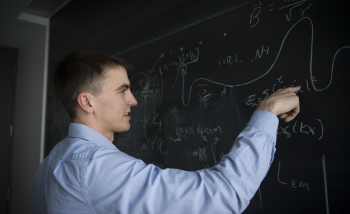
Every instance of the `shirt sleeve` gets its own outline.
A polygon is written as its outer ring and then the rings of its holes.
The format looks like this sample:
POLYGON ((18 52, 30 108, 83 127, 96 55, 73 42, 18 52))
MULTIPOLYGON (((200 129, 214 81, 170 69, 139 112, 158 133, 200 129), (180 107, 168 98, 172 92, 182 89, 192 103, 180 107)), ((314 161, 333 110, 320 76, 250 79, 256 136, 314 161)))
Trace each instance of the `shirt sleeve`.
POLYGON ((252 116, 247 126, 238 136, 228 154, 224 156, 218 164, 211 168, 192 172, 175 169, 161 169, 151 164, 148 165, 117 150, 103 149, 96 151, 93 155, 90 162, 81 170, 81 182, 82 192, 93 213, 183 213, 202 213, 242 213, 248 205, 250 200, 255 194, 268 171, 275 152, 276 132, 278 124, 278 118, 268 111, 255 111, 252 116))

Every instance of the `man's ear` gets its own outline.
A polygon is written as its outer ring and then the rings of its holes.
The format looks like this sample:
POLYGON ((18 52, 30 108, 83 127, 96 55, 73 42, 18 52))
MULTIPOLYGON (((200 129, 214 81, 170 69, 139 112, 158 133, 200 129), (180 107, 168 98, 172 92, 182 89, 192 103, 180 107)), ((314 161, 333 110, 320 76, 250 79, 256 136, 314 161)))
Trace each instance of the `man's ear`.
POLYGON ((84 92, 79 94, 78 94, 77 98, 77 102, 81 109, 86 112, 89 113, 93 113, 93 109, 94 110, 92 105, 91 102, 92 95, 89 93, 84 92))

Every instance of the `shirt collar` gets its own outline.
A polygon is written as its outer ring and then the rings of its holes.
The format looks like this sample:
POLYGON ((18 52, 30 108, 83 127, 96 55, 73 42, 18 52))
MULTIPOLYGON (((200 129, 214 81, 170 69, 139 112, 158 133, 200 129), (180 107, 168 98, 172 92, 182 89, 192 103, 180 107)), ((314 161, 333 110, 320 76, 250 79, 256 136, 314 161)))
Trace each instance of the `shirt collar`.
POLYGON ((98 146, 111 147, 116 148, 114 144, 108 140, 105 136, 101 135, 100 133, 89 127, 85 125, 76 123, 71 123, 70 122, 69 127, 68 137, 79 138, 84 139, 88 141, 92 142, 98 145, 98 146))

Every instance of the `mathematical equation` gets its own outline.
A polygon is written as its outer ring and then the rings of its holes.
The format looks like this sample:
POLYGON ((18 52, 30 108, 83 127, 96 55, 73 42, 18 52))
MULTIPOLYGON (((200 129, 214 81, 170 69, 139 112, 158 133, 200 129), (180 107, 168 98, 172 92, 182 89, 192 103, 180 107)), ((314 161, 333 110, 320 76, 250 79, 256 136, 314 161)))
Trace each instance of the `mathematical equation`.
POLYGON ((159 152, 163 155, 166 155, 165 142, 162 138, 157 136, 146 138, 145 139, 143 142, 140 142, 136 141, 135 136, 134 134, 127 133, 126 136, 120 137, 118 138, 117 142, 117 146, 120 147, 124 147, 131 148, 135 149, 136 147, 140 150, 138 151, 149 150, 159 152))
MULTIPOLYGON (((238 55, 228 55, 221 59, 220 59, 217 61, 219 66, 227 66, 227 65, 231 66, 235 63, 239 63, 244 62, 244 60, 239 58, 238 55)), ((270 47, 264 48, 264 46, 263 44, 261 50, 260 48, 256 49, 256 51, 255 56, 250 60, 251 64, 254 60, 260 59, 264 56, 262 55, 268 55, 269 53, 270 47)))
POLYGON ((271 12, 275 11, 275 9, 280 10, 284 10, 285 12, 285 17, 287 21, 291 21, 292 19, 292 14, 298 13, 297 14, 299 15, 300 13, 300 17, 303 17, 306 11, 311 7, 312 3, 308 3, 307 0, 302 0, 298 1, 292 0, 283 0, 285 1, 281 1, 277 4, 267 4, 266 6, 261 2, 263 1, 257 1, 259 2, 253 4, 253 8, 251 13, 250 14, 250 22, 249 22, 251 27, 255 27, 260 21, 260 14, 263 9, 267 10, 271 12))
POLYGON ((314 136, 317 140, 321 140, 324 134, 324 128, 321 120, 317 119, 311 123, 310 121, 310 123, 303 121, 298 121, 296 118, 293 125, 291 125, 279 126, 277 130, 277 134, 285 136, 287 138, 289 138, 294 134, 314 136), (316 120, 316 125, 315 123, 316 120))
POLYGON ((175 124, 174 130, 175 128, 175 133, 176 137, 170 137, 169 141, 170 140, 172 142, 181 142, 186 136, 193 135, 198 135, 200 139, 204 141, 208 141, 207 137, 208 135, 212 135, 216 136, 222 133, 220 126, 212 127, 206 127, 203 125, 197 125, 197 127, 195 128, 188 126, 189 127, 184 127, 176 125, 175 124))
MULTIPOLYGON (((207 146, 203 145, 193 150, 192 152, 188 152, 187 155, 195 157, 198 157, 198 161, 200 161, 207 162, 208 158, 207 151, 207 146)), ((224 152, 220 152, 218 153, 220 154, 216 155, 216 147, 219 142, 219 138, 217 137, 215 137, 214 142, 211 143, 210 148, 212 155, 214 163, 215 164, 217 164, 221 159, 224 155, 224 152)), ((203 168, 207 168, 211 166, 207 165, 203 168)))
MULTIPOLYGON (((276 83, 274 83, 271 87, 264 90, 259 94, 252 94, 245 98, 244 101, 245 105, 250 106, 253 108, 255 108, 260 102, 261 101, 266 98, 270 95, 277 91, 279 89, 284 89, 288 87, 295 87, 297 83, 297 85, 301 86, 305 83, 298 83, 297 80, 293 79, 292 81, 288 80, 284 80, 283 75, 280 75, 280 77, 276 79, 276 83)), ((296 94, 305 92, 304 87, 302 87, 296 94)), ((306 85, 305 87, 310 91, 307 84, 307 79, 306 81, 306 85)))

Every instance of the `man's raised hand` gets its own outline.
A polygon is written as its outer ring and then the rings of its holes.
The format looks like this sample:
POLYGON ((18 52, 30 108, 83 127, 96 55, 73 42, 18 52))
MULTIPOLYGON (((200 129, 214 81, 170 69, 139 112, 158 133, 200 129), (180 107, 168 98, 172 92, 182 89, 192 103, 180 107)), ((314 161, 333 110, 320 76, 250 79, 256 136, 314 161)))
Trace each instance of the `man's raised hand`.
POLYGON ((271 112, 277 116, 281 119, 284 119, 285 122, 288 122, 294 119, 300 111, 299 98, 296 94, 300 89, 302 87, 298 86, 297 87, 293 87, 282 89, 280 89, 263 100, 259 103, 256 109, 259 110, 266 110, 271 112))

